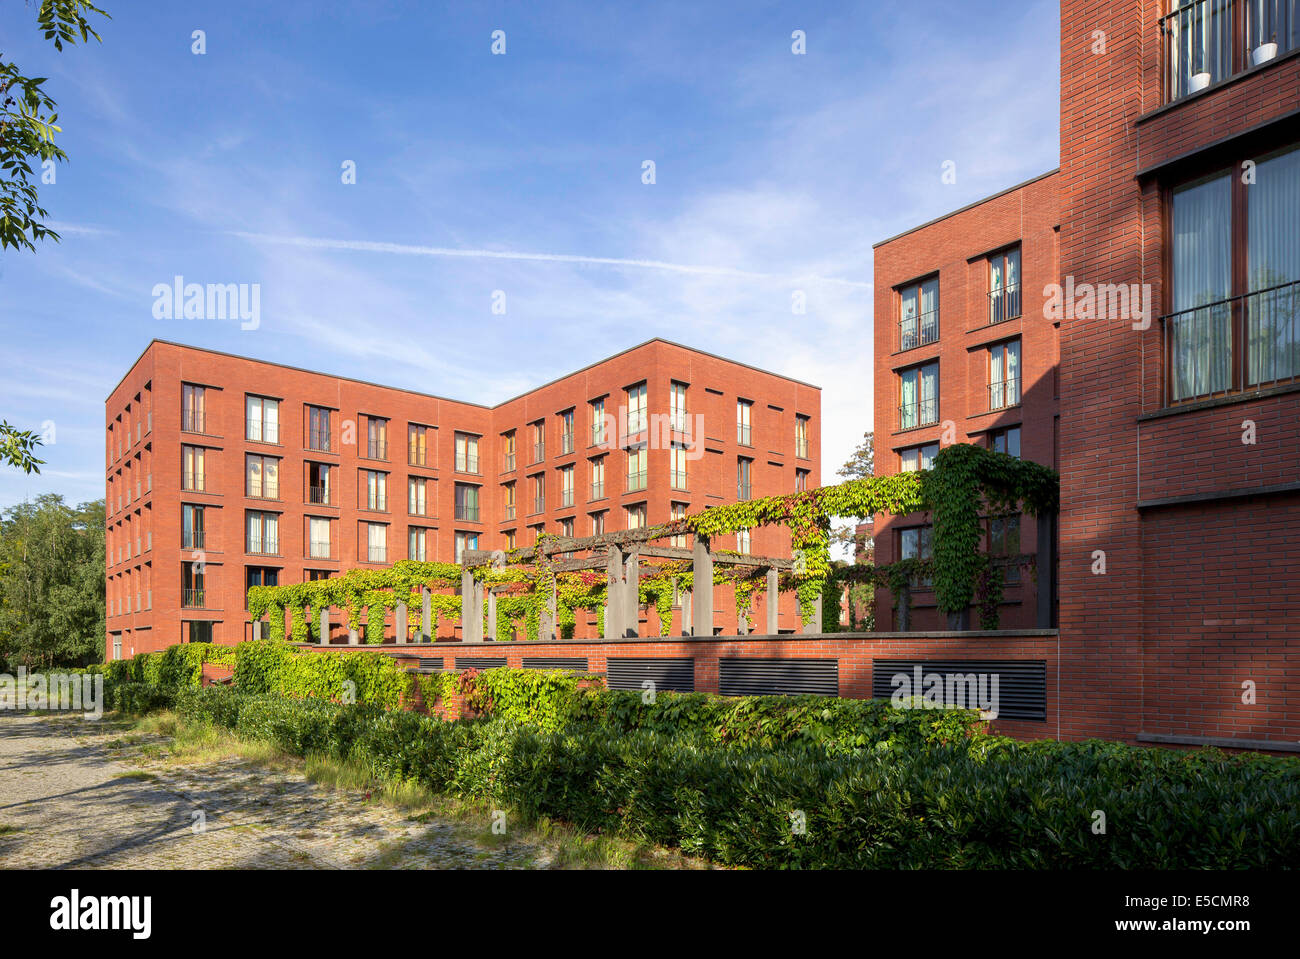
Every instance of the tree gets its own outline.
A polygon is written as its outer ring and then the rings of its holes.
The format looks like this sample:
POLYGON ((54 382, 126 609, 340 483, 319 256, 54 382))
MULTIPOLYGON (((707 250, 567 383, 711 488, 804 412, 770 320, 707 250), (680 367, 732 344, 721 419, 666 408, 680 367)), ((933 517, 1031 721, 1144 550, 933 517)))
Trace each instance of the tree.
POLYGON ((40 437, 33 431, 21 431, 6 422, 0 422, 0 461, 21 469, 26 473, 39 472, 39 466, 45 462, 34 456, 35 447, 42 444, 40 437))
MULTIPOLYGON (((49 237, 57 241, 60 237, 42 221, 49 214, 39 203, 33 166, 43 167, 67 160, 66 154, 54 142, 54 134, 62 131, 57 125, 56 102, 42 89, 47 78, 26 76, 16 64, 0 60, 0 250, 10 247, 35 250, 35 242, 49 237)), ((64 43, 76 44, 78 35, 84 44, 91 37, 101 40, 86 18, 90 14, 109 15, 86 0, 41 0, 37 15, 38 25, 47 40, 52 40, 56 50, 62 51, 64 43)))
MULTIPOLYGON (((856 525, 846 525, 836 528, 832 533, 832 542, 853 551, 856 562, 871 562, 872 542, 870 534, 871 517, 859 517, 856 525), (868 528, 860 531, 858 527, 864 526, 868 528)), ((859 479, 874 476, 874 431, 866 431, 862 440, 845 463, 836 471, 838 476, 845 480, 859 479)))
POLYGON ((58 494, 47 494, 0 514, 0 660, 10 672, 19 665, 35 668, 82 665, 103 660, 106 623, 104 593, 105 564, 104 537, 105 505, 101 500, 69 508, 58 494))

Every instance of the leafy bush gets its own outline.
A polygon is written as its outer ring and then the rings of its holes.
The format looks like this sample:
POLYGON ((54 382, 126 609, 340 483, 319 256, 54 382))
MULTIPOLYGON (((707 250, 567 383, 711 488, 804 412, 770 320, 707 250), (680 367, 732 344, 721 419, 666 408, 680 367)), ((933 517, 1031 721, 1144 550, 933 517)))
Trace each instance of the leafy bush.
POLYGON ((174 693, 148 683, 127 681, 115 683, 110 687, 106 687, 105 698, 108 708, 131 714, 141 714, 171 706, 174 693))

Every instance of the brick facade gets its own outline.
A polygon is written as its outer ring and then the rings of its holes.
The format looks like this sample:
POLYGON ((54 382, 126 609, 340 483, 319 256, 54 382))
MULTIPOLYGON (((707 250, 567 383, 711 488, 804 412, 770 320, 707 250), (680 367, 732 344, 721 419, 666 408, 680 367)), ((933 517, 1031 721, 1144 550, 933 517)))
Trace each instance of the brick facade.
MULTIPOLYGON (((692 512, 738 499, 738 459, 751 459, 749 494, 755 498, 820 485, 820 392, 819 388, 661 340, 653 340, 496 406, 487 407, 160 341, 152 342, 106 402, 108 657, 158 649, 189 639, 190 622, 211 622, 214 641, 230 643, 252 636, 245 602, 248 570, 272 569, 281 583, 301 582, 311 571, 334 574, 354 568, 380 569, 408 555, 409 529, 425 529, 425 560, 455 561, 456 534, 477 535, 479 549, 506 547, 511 530, 518 546, 531 544, 538 526, 555 535, 572 519, 574 536, 591 535, 594 514, 603 513, 606 531, 628 528, 628 507, 644 505, 647 524, 666 522, 675 503, 692 512), (647 444, 644 489, 629 489, 627 457, 617 436, 603 447, 591 429, 591 402, 602 397, 615 425, 628 407, 627 388, 645 385, 647 425, 622 439, 647 444), (674 484, 669 444, 683 433, 668 433, 672 383, 684 384, 691 453, 674 484), (272 443, 248 439, 247 397, 278 400, 278 431, 272 443), (271 457, 278 463, 278 488, 252 497, 246 480, 247 456, 271 457), (246 534, 250 512, 274 513, 279 533, 273 547, 246 534), (203 449, 203 489, 185 489, 182 446, 203 449), (203 540, 185 544, 182 517, 184 505, 204 507, 203 540), (423 466, 409 462, 408 424, 427 427, 423 466), (204 562, 203 590, 182 594, 182 563, 204 562), (327 444, 311 434, 310 406, 331 411, 327 444), (383 524, 387 549, 371 563, 367 523, 383 524), (424 515, 411 515, 407 480, 425 480, 424 515), (203 410, 183 415, 183 387, 203 387, 203 410), (386 474, 386 501, 371 500, 366 470, 386 474), (457 485, 478 489, 478 514, 457 502, 457 485), (328 522, 328 547, 310 542, 310 518, 328 522), (386 449, 371 444, 370 417, 386 420, 386 449), (477 462, 457 447, 457 434, 478 438, 477 462), (748 435, 738 429, 738 400, 751 402, 748 435), (573 467, 571 504, 564 501, 560 469, 573 467), (312 483, 311 464, 327 465, 332 471, 327 484, 312 483), (603 488, 592 489, 592 460, 605 462, 603 488), (532 424, 545 430, 541 460, 535 463, 532 424), (542 510, 534 510, 533 479, 544 479, 542 510), (515 482, 515 516, 508 518, 505 484, 515 482), (563 413, 573 411, 572 450, 564 438, 563 413), (806 417, 806 444, 796 446, 796 417, 806 417), (507 462, 506 435, 515 430, 514 464, 507 462), (328 485, 328 497, 309 490, 328 485)), ((789 542, 780 529, 760 529, 751 533, 751 553, 788 556, 789 542)), ((781 628, 799 626, 793 596, 782 598, 781 628)), ((721 589, 716 602, 724 623, 734 624, 734 606, 721 589)), ((579 614, 578 629, 594 635, 594 619, 579 614)), ((733 536, 715 546, 737 548, 733 536)))

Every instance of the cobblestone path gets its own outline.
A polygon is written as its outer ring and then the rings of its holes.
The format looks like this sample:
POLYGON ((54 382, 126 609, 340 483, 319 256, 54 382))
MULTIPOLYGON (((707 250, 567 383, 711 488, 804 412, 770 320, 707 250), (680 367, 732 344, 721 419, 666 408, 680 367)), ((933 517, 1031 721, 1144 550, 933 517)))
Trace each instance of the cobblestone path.
POLYGON ((481 842, 464 825, 450 822, 419 822, 356 791, 331 789, 312 783, 295 770, 277 770, 239 760, 180 766, 149 758, 140 741, 121 740, 121 727, 60 716, 0 711, 0 868, 273 869, 421 868, 452 869, 547 868, 549 854, 522 842, 481 842))

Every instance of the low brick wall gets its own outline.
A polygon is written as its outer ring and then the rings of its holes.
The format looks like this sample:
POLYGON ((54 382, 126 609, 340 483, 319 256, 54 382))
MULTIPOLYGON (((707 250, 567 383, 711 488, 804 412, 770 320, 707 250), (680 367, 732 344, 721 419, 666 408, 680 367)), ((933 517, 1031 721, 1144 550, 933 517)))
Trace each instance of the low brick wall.
POLYGON ((359 649, 377 650, 402 659, 409 668, 457 669, 456 657, 504 657, 508 666, 522 669, 524 657, 586 657, 588 672, 606 674, 610 660, 646 658, 690 660, 696 692, 719 693, 720 661, 726 659, 813 660, 834 659, 838 664, 838 694, 843 698, 871 699, 873 663, 877 660, 968 661, 1042 661, 1046 668, 1046 718, 1042 720, 1000 719, 992 723, 993 732, 1023 738, 1055 738, 1058 734, 1056 681, 1058 641, 1056 630, 1000 630, 972 632, 890 633, 843 633, 812 635, 681 637, 642 638, 619 640, 572 640, 464 643, 442 641, 426 644, 367 646, 305 645, 301 647, 326 653, 359 649))

